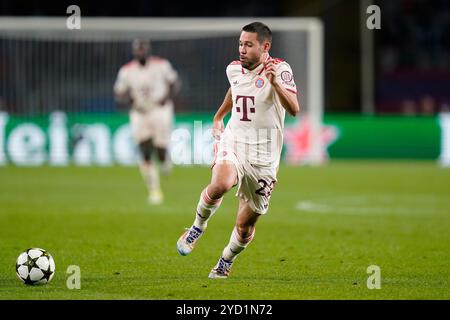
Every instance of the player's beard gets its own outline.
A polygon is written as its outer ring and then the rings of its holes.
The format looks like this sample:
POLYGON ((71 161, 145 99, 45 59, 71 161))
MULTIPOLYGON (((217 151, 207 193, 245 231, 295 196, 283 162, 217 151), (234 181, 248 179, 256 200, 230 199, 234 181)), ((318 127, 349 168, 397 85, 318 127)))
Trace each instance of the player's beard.
POLYGON ((246 69, 251 70, 252 70, 258 66, 260 62, 258 58, 258 60, 248 60, 248 59, 244 61, 241 61, 241 66, 246 69))

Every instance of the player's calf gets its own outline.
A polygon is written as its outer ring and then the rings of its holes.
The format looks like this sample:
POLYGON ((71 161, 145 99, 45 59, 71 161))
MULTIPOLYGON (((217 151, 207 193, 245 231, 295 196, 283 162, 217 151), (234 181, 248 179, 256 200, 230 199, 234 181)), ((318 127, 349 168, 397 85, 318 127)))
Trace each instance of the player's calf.
POLYGON ((207 223, 209 219, 215 212, 219 207, 222 201, 222 198, 216 199, 211 198, 208 193, 208 186, 202 192, 197 206, 196 215, 193 225, 180 237, 177 243, 177 249, 181 255, 186 255, 190 253, 194 248, 199 238, 200 238, 207 226, 207 223))

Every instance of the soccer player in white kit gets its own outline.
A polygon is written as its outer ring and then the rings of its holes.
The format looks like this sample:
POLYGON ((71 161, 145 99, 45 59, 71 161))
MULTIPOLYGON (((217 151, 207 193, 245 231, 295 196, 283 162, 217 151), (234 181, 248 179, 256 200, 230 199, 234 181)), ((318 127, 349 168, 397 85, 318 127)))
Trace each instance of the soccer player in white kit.
POLYGON ((139 165, 141 174, 148 189, 149 195, 148 201, 152 204, 160 204, 163 200, 163 194, 160 187, 159 174, 158 169, 152 160, 152 153, 155 148, 164 172, 168 172, 171 164, 167 150, 170 140, 174 108, 172 99, 178 88, 178 77, 177 73, 166 59, 150 55, 150 43, 137 38, 132 44, 134 59, 120 68, 114 87, 116 101, 120 104, 130 106, 129 115, 133 138, 139 147, 141 158, 139 165))
POLYGON ((280 59, 273 59, 269 54, 272 36, 270 29, 262 23, 255 22, 243 27, 239 41, 239 61, 231 62, 226 71, 230 85, 229 89, 222 104, 214 116, 213 125, 213 135, 219 141, 216 145, 216 158, 213 165, 211 183, 203 189, 197 206, 194 224, 178 239, 177 248, 181 255, 189 254, 205 230, 209 219, 219 207, 224 194, 236 185, 239 204, 236 222, 228 244, 224 249, 220 258, 209 274, 209 278, 227 278, 238 254, 244 250, 253 239, 255 232, 255 225, 259 217, 267 212, 272 191, 275 184, 283 141, 283 133, 285 110, 294 117, 300 110, 292 71, 288 63, 280 59), (231 111, 231 118, 224 129, 223 118, 231 111))

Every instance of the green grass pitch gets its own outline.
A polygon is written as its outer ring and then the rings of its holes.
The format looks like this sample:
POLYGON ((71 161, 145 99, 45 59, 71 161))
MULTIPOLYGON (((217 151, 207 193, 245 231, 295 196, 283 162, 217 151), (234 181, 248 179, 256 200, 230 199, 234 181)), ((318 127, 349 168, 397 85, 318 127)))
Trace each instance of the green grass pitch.
POLYGON ((413 162, 335 161, 324 167, 281 167, 268 214, 258 221, 255 239, 236 261, 229 280, 213 280, 206 278, 228 240, 234 224, 237 206, 234 190, 229 193, 195 250, 189 256, 181 257, 176 250, 176 241, 185 228, 191 225, 201 188, 209 182, 210 172, 207 167, 175 167, 171 176, 162 178, 166 204, 156 207, 148 206, 145 191, 137 167, 83 168, 79 167, 57 168, 0 167, 0 299, 313 299, 450 299, 450 169, 439 168, 434 162, 413 162), (50 285, 32 287, 22 284, 15 276, 15 260, 20 253, 30 247, 46 248, 56 261, 56 273, 50 285), (66 285, 68 265, 78 265, 81 269, 81 290, 69 290, 66 285), (367 267, 375 264, 381 268, 381 289, 368 290, 367 285, 367 267))

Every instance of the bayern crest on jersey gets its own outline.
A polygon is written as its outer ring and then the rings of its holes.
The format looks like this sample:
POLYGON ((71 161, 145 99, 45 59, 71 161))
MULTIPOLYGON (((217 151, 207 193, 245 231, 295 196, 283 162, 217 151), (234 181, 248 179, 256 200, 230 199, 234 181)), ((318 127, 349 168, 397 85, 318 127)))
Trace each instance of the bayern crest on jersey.
POLYGON ((258 88, 260 88, 264 86, 264 79, 260 78, 258 78, 255 82, 255 86, 258 88))

